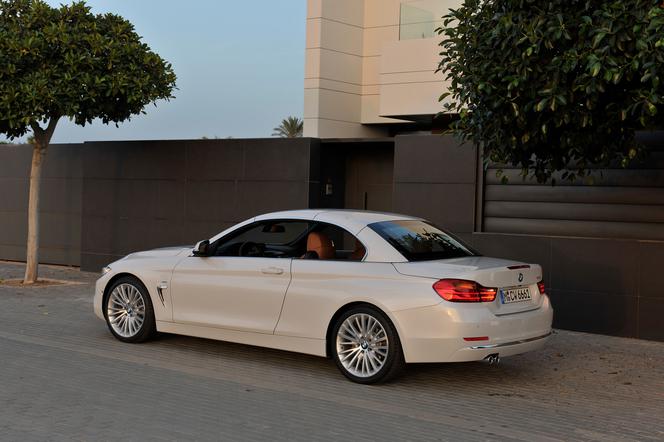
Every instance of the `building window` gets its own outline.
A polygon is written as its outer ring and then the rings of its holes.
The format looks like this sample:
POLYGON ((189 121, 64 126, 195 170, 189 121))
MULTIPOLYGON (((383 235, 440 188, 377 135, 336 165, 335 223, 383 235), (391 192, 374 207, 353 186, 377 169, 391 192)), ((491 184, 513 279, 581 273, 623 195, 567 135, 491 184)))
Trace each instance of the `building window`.
POLYGON ((444 5, 449 2, 445 0, 414 0, 402 2, 400 6, 400 21, 399 40, 421 39, 432 38, 436 36, 435 29, 442 25, 442 16, 447 13, 448 8, 444 5))

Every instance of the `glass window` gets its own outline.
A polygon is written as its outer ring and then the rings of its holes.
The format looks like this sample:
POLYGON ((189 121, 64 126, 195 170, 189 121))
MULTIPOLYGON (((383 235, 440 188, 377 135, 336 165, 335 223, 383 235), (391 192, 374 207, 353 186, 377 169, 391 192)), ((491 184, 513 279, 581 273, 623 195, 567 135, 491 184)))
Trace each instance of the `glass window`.
POLYGON ((265 257, 294 257, 301 255, 301 248, 299 244, 310 227, 310 222, 305 220, 294 220, 276 221, 272 220, 255 223, 221 238, 214 244, 215 256, 242 256, 265 257))
POLYGON ((449 234, 423 221, 415 220, 397 220, 370 224, 369 227, 376 232, 393 246, 409 261, 417 261, 445 259, 477 255, 471 249, 449 234))
POLYGON ((435 30, 442 25, 442 16, 446 14, 448 8, 444 5, 449 2, 442 0, 414 0, 401 3, 400 12, 400 28, 399 39, 402 40, 432 38, 436 36, 435 30))
POLYGON ((338 260, 361 261, 366 254, 366 250, 362 243, 354 236, 345 230, 335 225, 323 223, 318 223, 315 227, 309 234, 312 238, 307 240, 307 252, 316 251, 317 256, 313 259, 332 260, 338 260))

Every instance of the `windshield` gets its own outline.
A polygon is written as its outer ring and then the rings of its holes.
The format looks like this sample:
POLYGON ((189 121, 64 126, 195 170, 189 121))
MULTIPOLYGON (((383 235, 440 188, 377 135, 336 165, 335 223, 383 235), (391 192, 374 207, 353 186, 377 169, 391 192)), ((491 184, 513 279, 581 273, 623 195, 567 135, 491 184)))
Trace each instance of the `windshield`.
POLYGON ((471 249, 447 233, 423 221, 417 220, 398 220, 370 224, 369 227, 381 236, 400 252, 408 261, 420 261, 456 258, 477 255, 471 249))

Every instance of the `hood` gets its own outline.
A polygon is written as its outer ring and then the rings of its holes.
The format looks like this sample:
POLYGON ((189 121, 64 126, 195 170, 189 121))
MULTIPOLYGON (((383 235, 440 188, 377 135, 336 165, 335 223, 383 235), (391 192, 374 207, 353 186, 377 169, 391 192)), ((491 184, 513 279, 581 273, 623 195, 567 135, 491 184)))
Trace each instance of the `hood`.
POLYGON ((176 246, 174 247, 166 247, 145 251, 137 252, 127 255, 124 259, 156 258, 177 256, 184 253, 190 253, 194 246, 176 246))

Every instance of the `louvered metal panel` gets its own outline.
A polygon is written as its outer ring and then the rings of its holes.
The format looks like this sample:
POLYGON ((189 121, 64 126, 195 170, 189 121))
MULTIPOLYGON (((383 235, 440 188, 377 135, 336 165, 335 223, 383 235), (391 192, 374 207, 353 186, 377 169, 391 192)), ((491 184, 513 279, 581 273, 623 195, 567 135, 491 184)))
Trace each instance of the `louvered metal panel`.
POLYGON ((654 151, 647 162, 628 169, 616 168, 599 169, 592 172, 593 182, 587 179, 577 180, 573 182, 562 180, 558 174, 555 187, 549 184, 542 185, 532 180, 523 180, 518 169, 493 165, 485 172, 482 215, 482 230, 486 232, 570 236, 645 239, 664 240, 664 153, 657 146, 651 147, 654 151), (508 179, 504 184, 496 173, 500 169, 508 179))

